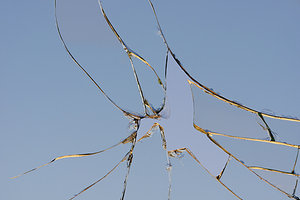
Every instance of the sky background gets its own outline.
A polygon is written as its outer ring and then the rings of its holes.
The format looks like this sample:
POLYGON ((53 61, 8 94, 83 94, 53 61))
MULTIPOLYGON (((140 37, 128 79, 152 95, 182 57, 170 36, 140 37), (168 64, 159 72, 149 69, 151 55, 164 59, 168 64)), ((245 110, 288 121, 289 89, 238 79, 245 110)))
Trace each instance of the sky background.
MULTIPOLYGON (((1 35, 0 56, 1 60, 0 75, 0 135, 0 199, 10 200, 21 199, 68 199, 85 187, 102 176, 122 158, 130 146, 122 146, 102 155, 86 158, 63 160, 14 180, 8 178, 47 162, 57 156, 69 154, 90 152, 100 150, 118 142, 127 136, 128 119, 112 106, 71 60, 64 49, 55 27, 54 2, 32 0, 24 2, 9 1, 3 2, 0 9, 1 35)), ((154 2, 162 28, 170 46, 189 72, 200 82, 229 98, 259 110, 300 117, 300 95, 299 91, 300 79, 300 29, 299 25, 300 13, 300 2, 296 0, 265 0, 243 1, 231 0, 169 1, 154 2)), ((58 14, 62 33, 71 51, 108 93, 121 107, 137 113, 143 111, 128 59, 120 45, 106 24, 101 14, 96 0, 66 0, 58 2, 58 14)), ((157 71, 160 77, 164 76, 163 68, 166 51, 158 32, 151 9, 147 1, 111 1, 102 1, 105 11, 119 33, 129 47, 144 57, 157 71)), ((127 199, 167 199, 168 182, 165 154, 161 147, 160 136, 156 135, 136 147, 134 162, 128 184, 127 199)), ((173 199, 196 199, 202 197, 206 199, 234 199, 225 191, 191 159, 186 154, 184 158, 174 161, 173 174, 173 199)), ((124 162, 116 172, 77 199, 116 199, 120 197, 126 168, 124 162)), ((145 95, 153 105, 159 106, 163 95, 152 73, 139 61, 134 60, 145 90, 145 95)), ((179 93, 177 100, 186 103, 179 93)), ((207 149, 203 148, 203 152, 211 153, 207 149)), ((216 163, 221 158, 215 157, 216 163)), ((170 66, 177 67, 170 62, 170 66)))

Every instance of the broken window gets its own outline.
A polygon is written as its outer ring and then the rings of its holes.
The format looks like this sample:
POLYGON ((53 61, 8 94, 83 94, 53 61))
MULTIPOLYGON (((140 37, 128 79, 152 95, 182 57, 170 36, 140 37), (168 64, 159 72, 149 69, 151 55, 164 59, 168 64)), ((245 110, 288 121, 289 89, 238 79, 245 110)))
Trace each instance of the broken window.
MULTIPOLYGON (((96 37, 103 38, 94 42, 103 48, 96 53, 91 48, 92 56, 77 49, 85 49, 85 43, 91 42, 87 36, 73 45, 63 34, 68 31, 70 36, 95 34, 79 28, 72 34, 67 24, 63 24, 59 21, 61 13, 59 7, 60 2, 55 2, 57 31, 65 49, 71 58, 117 111, 129 120, 128 134, 121 138, 116 138, 116 143, 102 150, 90 153, 65 155, 56 158, 45 164, 24 173, 26 174, 58 160, 68 158, 93 156, 125 145, 128 149, 121 152, 125 152, 105 174, 89 184, 70 199, 73 199, 109 177, 120 168, 125 168, 123 181, 118 189, 123 200, 135 188, 127 189, 136 154, 143 149, 142 145, 155 137, 155 141, 160 142, 160 153, 165 155, 160 164, 166 167, 168 177, 165 198, 175 198, 181 181, 186 187, 194 188, 199 197, 210 199, 276 199, 299 199, 298 181, 299 177, 299 129, 300 119, 290 116, 284 116, 261 110, 244 105, 215 91, 200 80, 223 75, 228 77, 239 76, 234 72, 226 72, 226 66, 212 74, 201 74, 205 67, 201 61, 203 46, 195 41, 200 37, 207 37, 205 30, 199 31, 196 26, 190 23, 184 13, 189 12, 189 16, 198 20, 202 15, 198 7, 192 7, 185 2, 173 2, 167 5, 157 2, 153 3, 149 0, 148 3, 139 1, 129 2, 121 1, 117 3, 99 2, 98 18, 102 17, 99 33, 96 37), (190 168, 197 167, 199 173, 186 175, 180 162, 187 163, 190 168), (177 19, 168 18, 168 14, 164 15, 164 22, 160 25, 160 13, 177 13, 177 19), (187 29, 189 33, 177 40, 173 35, 180 35, 182 29, 187 29), (90 56, 98 57, 100 64, 89 63, 90 56), (181 20, 187 27, 177 26, 175 20, 181 20), (193 185, 188 181, 194 177, 193 185), (188 44, 189 48, 180 48, 188 44), (172 20, 172 24, 165 23, 172 20), (198 33, 198 38, 193 34, 198 33)), ((244 10, 250 12, 253 7, 252 2, 241 4, 237 3, 229 8, 220 1, 217 5, 209 4, 212 12, 227 14, 222 9, 230 11, 237 9, 239 15, 244 10), (242 7, 250 6, 249 10, 242 7)), ((219 64, 226 61, 225 57, 214 57, 210 62, 219 64)), ((223 52, 232 47, 237 52, 241 46, 228 46, 227 42, 223 47, 223 52)), ((151 159, 153 148, 144 153, 151 159)), ((258 75, 249 80, 254 87, 258 75)), ((90 22, 83 20, 83 25, 88 27, 90 22)), ((224 38, 215 38, 216 42, 222 42, 224 38)), ((223 26, 224 32, 229 33, 228 27, 223 26)), ((144 166, 144 174, 151 168, 144 166)), ((67 1, 66 5, 71 5, 75 1, 67 1)), ((144 190, 151 193, 151 187, 144 190)), ((256 15, 262 14, 258 8, 256 15)), ((240 92, 248 92, 245 87, 240 92)), ((72 20, 75 27, 78 21, 72 20)), ((219 50, 206 48, 207 51, 219 50)), ((245 28, 246 21, 240 27, 245 28)), ((239 29, 235 25, 230 29, 239 29)), ((206 19, 213 24, 213 20, 206 19)))

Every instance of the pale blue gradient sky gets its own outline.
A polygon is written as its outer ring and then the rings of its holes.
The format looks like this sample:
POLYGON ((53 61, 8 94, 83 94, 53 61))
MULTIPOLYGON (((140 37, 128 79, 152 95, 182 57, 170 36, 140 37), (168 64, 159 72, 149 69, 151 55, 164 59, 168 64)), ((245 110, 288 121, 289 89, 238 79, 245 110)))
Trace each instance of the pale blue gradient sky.
MULTIPOLYGON (((49 161, 56 156, 68 154, 89 152, 104 148, 117 142, 126 137, 128 120, 105 99, 69 58, 60 41, 55 27, 54 10, 54 1, 7 1, 2 3, 0 10, 1 31, 0 104, 0 159, 0 199, 10 200, 21 199, 67 199, 89 184, 98 179, 120 159, 128 147, 121 147, 108 153, 94 157, 61 161, 15 180, 9 180, 10 177, 49 161)), ((187 69, 197 80, 227 97, 259 110, 270 109, 276 113, 300 116, 300 95, 299 91, 300 77, 300 2, 296 0, 265 0, 243 1, 232 0, 192 1, 174 1, 154 2, 163 30, 171 47, 187 69)), ((96 0, 76 1, 59 1, 59 15, 62 27, 62 32, 71 50, 78 59, 121 107, 137 112, 141 111, 140 102, 128 60, 101 16, 96 0)), ((156 68, 160 76, 163 76, 163 66, 165 50, 147 1, 103 1, 103 5, 112 22, 127 44, 134 50, 138 52, 156 68)), ((166 199, 168 183, 165 154, 161 147, 159 136, 155 136, 137 146, 135 159, 129 179, 127 199, 166 199)), ((174 165, 173 199, 194 199, 202 197, 206 199, 215 199, 210 194, 218 195, 210 184, 215 184, 196 164, 186 156, 174 165)), ((126 167, 122 166, 113 175, 84 194, 78 199, 119 199, 126 167)), ((150 84, 155 79, 147 70, 141 71, 143 65, 137 63, 137 67, 147 87, 146 94, 152 98, 153 104, 158 105, 161 98, 161 91, 150 84)))

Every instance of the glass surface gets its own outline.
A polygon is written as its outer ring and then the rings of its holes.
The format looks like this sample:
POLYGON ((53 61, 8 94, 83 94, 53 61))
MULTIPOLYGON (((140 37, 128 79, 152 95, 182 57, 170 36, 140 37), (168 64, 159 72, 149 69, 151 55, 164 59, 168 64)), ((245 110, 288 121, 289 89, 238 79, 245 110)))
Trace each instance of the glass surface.
POLYGON ((297 199, 299 195, 299 118, 299 77, 300 30, 299 26, 300 6, 298 1, 266 0, 257 0, 245 2, 216 0, 191 2, 176 1, 105 0, 100 3, 94 0, 57 0, 55 11, 52 4, 37 2, 20 3, 10 7, 4 13, 9 24, 4 23, 4 38, 2 42, 6 48, 0 51, 3 56, 3 66, 9 66, 0 69, 0 87, 4 92, 0 109, 6 115, 0 115, 2 138, 0 145, 2 164, 0 185, 3 190, 0 195, 0 199, 68 199, 72 198, 93 199, 97 198, 112 199, 235 199, 297 199), (30 168, 26 175, 8 182, 8 178, 30 168), (57 27, 53 26, 56 19, 57 27))

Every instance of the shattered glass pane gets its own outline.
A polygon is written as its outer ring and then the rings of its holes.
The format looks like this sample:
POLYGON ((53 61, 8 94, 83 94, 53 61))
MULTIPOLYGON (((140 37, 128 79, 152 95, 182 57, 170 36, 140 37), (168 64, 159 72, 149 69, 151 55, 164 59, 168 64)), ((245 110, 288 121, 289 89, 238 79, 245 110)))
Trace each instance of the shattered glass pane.
MULTIPOLYGON (((296 181, 299 176, 295 170, 298 161, 299 147, 296 141, 287 141, 283 140, 279 141, 275 138, 281 134, 275 135, 272 128, 265 118, 272 118, 278 120, 287 120, 294 121, 293 123, 299 126, 299 120, 296 118, 282 118, 282 116, 271 115, 258 112, 250 109, 238 103, 225 99, 221 96, 216 95, 211 91, 207 90, 203 87, 191 82, 195 109, 194 125, 196 129, 205 134, 217 145, 231 156, 238 162, 246 168, 260 179, 269 184, 270 186, 291 198, 295 196, 294 191, 297 186, 296 181), (258 116, 260 120, 255 121, 254 112, 258 116), (286 182, 282 184, 285 180, 292 179, 286 182), (254 172, 260 170, 265 172, 254 172), (269 172, 267 177, 265 171, 269 172)), ((226 173, 232 173, 227 168, 226 173)), ((237 187, 242 187, 239 183, 237 187)), ((229 162, 229 167, 232 162, 229 162)), ((244 196, 248 197, 249 195, 244 196)))
POLYGON ((143 2, 136 1, 132 2, 117 1, 119 2, 109 1, 105 2, 105 7, 109 12, 109 17, 121 37, 122 45, 120 43, 107 24, 105 19, 101 14, 97 1, 86 1, 85 4, 78 0, 74 1, 68 0, 66 1, 57 1, 57 16, 59 20, 59 26, 62 36, 73 55, 82 66, 87 68, 88 72, 98 79, 101 87, 121 108, 125 108, 130 111, 142 114, 144 110, 140 97, 139 90, 137 90, 137 84, 133 75, 132 70, 131 62, 133 63, 140 85, 143 89, 144 97, 157 108, 161 106, 164 93, 159 81, 164 82, 164 67, 165 59, 166 49, 162 44, 149 6, 143 2), (131 57, 130 61, 126 52, 128 48, 131 57), (119 16, 128 16, 121 18, 115 18, 117 12, 119 16), (137 5, 141 8, 138 10, 134 9, 137 5), (129 9, 119 9, 126 6, 129 9), (84 11, 84 15, 77 15, 84 11), (131 5, 139 3, 133 7, 131 5), (119 7, 115 9, 117 3, 119 7), (139 13, 149 13, 142 15, 139 13), (104 55, 114 55, 113 57, 104 55), (122 38, 123 34, 126 38, 122 38), (157 80, 159 76, 161 80, 157 80), (72 4, 72 9, 69 8, 72 4))
MULTIPOLYGON (((275 83, 268 80, 269 74, 258 72, 263 65, 273 66, 275 64, 264 60, 272 60, 277 51, 270 58, 259 49, 255 53, 247 50, 248 45, 256 45, 254 35, 260 35, 265 25, 278 20, 263 18, 258 25, 249 19, 250 13, 255 13, 254 17, 260 19, 267 5, 273 8, 273 2, 232 2, 228 5, 221 1, 206 3, 200 0, 197 6, 184 2, 177 2, 125 1, 119 0, 98 2, 73 0, 55 1, 55 14, 58 33, 67 53, 85 76, 84 81, 93 83, 86 87, 95 87, 106 101, 97 108, 106 121, 100 121, 99 129, 104 135, 100 150, 77 154, 77 144, 70 152, 57 151, 58 156, 47 163, 26 172, 20 175, 29 173, 60 160, 77 157, 90 160, 90 156, 101 154, 101 173, 84 181, 85 186, 77 185, 69 198, 73 199, 82 196, 87 200, 90 192, 98 192, 91 189, 97 184, 101 190, 100 194, 110 198, 132 199, 136 198, 163 199, 195 199, 195 197, 209 199, 299 199, 299 142, 300 119, 292 116, 283 116, 260 108, 273 100, 282 101, 274 98, 268 86, 275 83), (245 94, 244 105, 235 100, 238 92, 245 94), (228 96, 222 95, 202 83, 207 83, 225 92, 228 96), (265 55, 256 60, 249 60, 252 54, 265 55), (243 80, 243 73, 249 73, 248 81, 243 80), (246 35, 253 27, 257 27, 252 35, 246 35), (258 80, 265 79, 268 84, 260 84, 258 80), (240 41, 232 45, 234 39, 240 41), (217 35, 220 31, 225 34, 217 35), (234 64, 233 68, 226 67, 234 64)), ((73 170, 79 175, 86 166, 79 166, 73 170)), ((274 11, 268 11, 274 18, 279 5, 274 11)), ((90 149, 99 149, 95 142, 90 149)), ((286 88, 281 84, 276 84, 276 88, 286 88)), ((270 40, 264 45, 269 46, 274 41, 270 40)), ((83 79, 82 73, 78 79, 83 79)), ((97 169, 95 162, 93 170, 97 169)))

